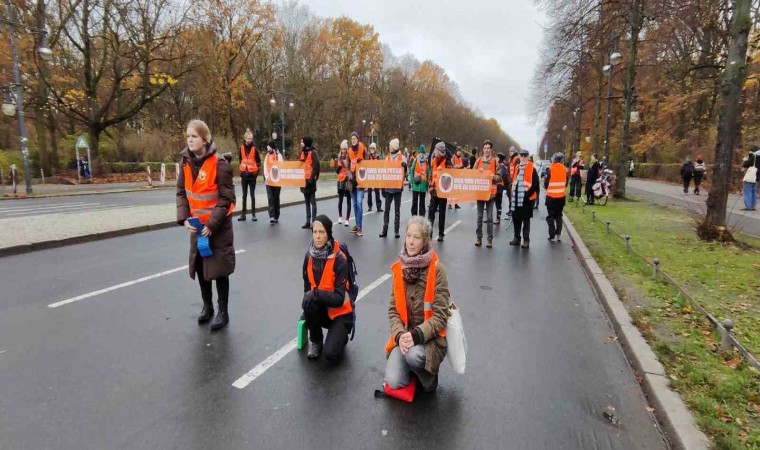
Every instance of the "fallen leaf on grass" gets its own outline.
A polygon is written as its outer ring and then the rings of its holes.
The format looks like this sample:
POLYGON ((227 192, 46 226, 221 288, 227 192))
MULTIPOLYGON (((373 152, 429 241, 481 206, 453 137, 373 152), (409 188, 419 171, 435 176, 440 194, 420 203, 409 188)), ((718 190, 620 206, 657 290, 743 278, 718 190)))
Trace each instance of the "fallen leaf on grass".
POLYGON ((712 333, 711 330, 702 330, 702 334, 705 336, 711 336, 712 333))
POLYGON ((724 365, 735 370, 739 365, 741 362, 742 357, 738 356, 724 362, 724 365))
POLYGON ((692 308, 688 306, 682 308, 682 313, 687 314, 689 314, 693 312, 692 308))
POLYGON ((690 333, 684 332, 680 334, 684 337, 689 337, 692 335, 688 334, 690 333))

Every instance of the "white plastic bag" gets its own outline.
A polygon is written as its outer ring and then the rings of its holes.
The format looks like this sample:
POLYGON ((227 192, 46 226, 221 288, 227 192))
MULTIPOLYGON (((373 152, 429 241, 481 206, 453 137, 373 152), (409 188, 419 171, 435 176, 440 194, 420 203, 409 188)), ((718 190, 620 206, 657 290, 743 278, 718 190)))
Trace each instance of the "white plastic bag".
POLYGON ((447 343, 447 358, 452 368, 457 374, 465 374, 467 344, 460 313, 455 304, 451 303, 449 311, 449 316, 447 322, 447 329, 446 333, 447 343))

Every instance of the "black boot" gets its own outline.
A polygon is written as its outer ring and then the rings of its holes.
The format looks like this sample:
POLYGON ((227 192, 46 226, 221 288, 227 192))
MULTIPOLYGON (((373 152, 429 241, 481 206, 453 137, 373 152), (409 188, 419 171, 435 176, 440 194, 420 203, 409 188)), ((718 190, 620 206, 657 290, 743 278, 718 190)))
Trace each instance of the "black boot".
POLYGON ((246 216, 243 214, 236 220, 241 221, 246 221, 246 216))
POLYGON ((211 324, 211 331, 215 331, 223 328, 228 325, 229 321, 228 312, 227 305, 228 307, 228 299, 219 299, 218 304, 218 312, 211 324))
POLYGON ((201 312, 197 319, 198 324, 204 324, 210 321, 214 315, 214 311, 213 304, 210 300, 207 304, 204 300, 204 304, 201 312))
POLYGON ((308 349, 307 356, 310 359, 315 359, 319 357, 322 352, 323 347, 323 343, 315 343, 310 341, 308 345, 308 349))

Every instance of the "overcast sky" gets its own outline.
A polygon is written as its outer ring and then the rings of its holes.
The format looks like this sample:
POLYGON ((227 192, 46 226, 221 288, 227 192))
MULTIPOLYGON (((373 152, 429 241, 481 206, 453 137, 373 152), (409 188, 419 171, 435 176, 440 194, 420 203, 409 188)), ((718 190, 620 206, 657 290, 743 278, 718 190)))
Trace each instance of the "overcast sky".
POLYGON ((361 23, 371 24, 379 34, 381 42, 388 44, 396 56, 409 52, 420 60, 430 59, 445 69, 449 77, 457 83, 463 98, 487 117, 495 117, 504 130, 525 148, 535 150, 540 124, 531 125, 527 114, 530 84, 542 35, 543 15, 530 0, 302 0, 301 4, 308 5, 317 16, 334 17, 345 15, 361 23))

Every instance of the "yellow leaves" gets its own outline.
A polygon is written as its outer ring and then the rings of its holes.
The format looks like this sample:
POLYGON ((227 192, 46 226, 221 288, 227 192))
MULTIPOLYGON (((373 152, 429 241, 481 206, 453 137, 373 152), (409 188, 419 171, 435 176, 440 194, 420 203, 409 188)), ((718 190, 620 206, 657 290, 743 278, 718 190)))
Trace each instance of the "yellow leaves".
POLYGON ((62 97, 63 101, 67 106, 72 107, 78 103, 86 98, 86 94, 83 90, 77 89, 72 89, 65 91, 62 97))

